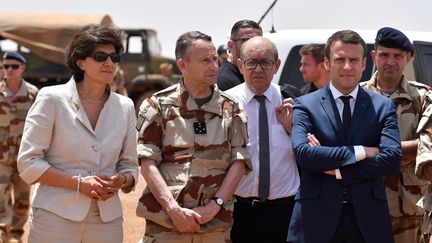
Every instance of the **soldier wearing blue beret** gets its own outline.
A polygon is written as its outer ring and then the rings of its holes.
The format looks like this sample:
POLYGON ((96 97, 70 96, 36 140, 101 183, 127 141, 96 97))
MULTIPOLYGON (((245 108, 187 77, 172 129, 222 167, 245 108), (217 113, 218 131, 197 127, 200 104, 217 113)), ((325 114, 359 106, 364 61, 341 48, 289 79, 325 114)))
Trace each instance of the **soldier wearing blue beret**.
POLYGON ((418 243, 421 237, 421 232, 420 227, 424 210, 416 205, 417 202, 427 190, 427 182, 419 179, 414 173, 419 136, 416 132, 417 127, 424 109, 424 103, 426 94, 430 87, 424 84, 407 80, 404 74, 404 70, 411 59, 414 51, 413 46, 407 36, 400 31, 390 27, 385 27, 378 30, 375 41, 375 49, 370 53, 376 67, 376 71, 370 80, 361 84, 364 88, 366 88, 386 96, 392 100, 396 109, 401 139, 402 148, 401 173, 398 175, 385 178, 386 188, 386 192, 391 216, 394 235, 396 243, 405 243, 407 242, 418 243))

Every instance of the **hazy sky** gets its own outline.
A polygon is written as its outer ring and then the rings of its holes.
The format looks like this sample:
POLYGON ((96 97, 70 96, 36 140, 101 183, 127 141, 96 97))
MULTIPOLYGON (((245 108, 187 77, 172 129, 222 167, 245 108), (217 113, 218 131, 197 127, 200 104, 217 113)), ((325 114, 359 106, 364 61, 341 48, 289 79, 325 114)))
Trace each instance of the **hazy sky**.
MULTIPOLYGON (((231 27, 239 19, 250 19, 258 21, 273 0, 180 0, 155 0, 151 1, 145 0, 63 0, 59 1, 45 0, 16 0, 3 3, 0 12, 45 12, 68 13, 104 13, 110 15, 114 23, 120 27, 149 27, 157 30, 162 46, 162 50, 165 55, 174 56, 174 47, 177 37, 184 32, 192 30, 199 30, 212 36, 216 46, 226 43, 231 27)), ((301 28, 314 29, 326 28, 345 29, 377 29, 384 26, 390 26, 404 30, 432 31, 432 0, 363 0, 357 1, 335 0, 279 0, 274 9, 261 24, 264 31, 269 31, 271 27, 271 20, 274 20, 275 29, 297 29, 301 28)))

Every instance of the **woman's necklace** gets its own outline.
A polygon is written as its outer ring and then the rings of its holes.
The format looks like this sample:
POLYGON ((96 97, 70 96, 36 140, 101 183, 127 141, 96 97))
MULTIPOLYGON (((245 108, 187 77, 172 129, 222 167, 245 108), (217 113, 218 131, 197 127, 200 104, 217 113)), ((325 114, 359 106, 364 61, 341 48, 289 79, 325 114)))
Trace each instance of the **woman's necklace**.
POLYGON ((103 92, 103 93, 100 97, 100 98, 96 100, 92 100, 87 97, 81 89, 78 89, 78 93, 81 99, 82 99, 88 103, 88 104, 95 105, 95 104, 100 105, 105 101, 105 92, 103 92))

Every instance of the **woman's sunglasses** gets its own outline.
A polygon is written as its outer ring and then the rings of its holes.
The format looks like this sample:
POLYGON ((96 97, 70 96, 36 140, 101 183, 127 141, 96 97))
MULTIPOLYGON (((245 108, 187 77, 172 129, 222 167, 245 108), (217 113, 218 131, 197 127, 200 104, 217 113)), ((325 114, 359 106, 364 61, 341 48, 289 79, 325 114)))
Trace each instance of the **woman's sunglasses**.
POLYGON ((113 63, 119 63, 121 58, 121 55, 117 53, 114 52, 109 54, 104 52, 96 52, 92 54, 91 57, 92 58, 97 62, 105 62, 108 58, 109 57, 113 63))

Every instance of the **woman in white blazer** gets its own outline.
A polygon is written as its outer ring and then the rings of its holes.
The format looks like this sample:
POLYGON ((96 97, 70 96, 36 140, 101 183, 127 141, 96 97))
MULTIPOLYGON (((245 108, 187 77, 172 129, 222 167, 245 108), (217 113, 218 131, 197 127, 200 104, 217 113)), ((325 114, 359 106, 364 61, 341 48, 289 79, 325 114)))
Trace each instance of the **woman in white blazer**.
POLYGON ((136 121, 133 103, 130 99, 110 91, 109 84, 114 77, 123 48, 121 34, 117 28, 111 26, 89 25, 80 30, 74 37, 67 50, 66 57, 67 64, 73 76, 67 84, 42 88, 27 116, 19 153, 18 168, 21 176, 28 184, 35 184, 30 221, 29 243, 70 242, 122 242, 123 237, 122 218, 122 209, 118 194, 120 189, 127 193, 132 190, 138 178, 138 170, 136 150, 136 121))

